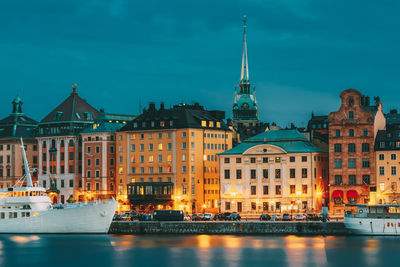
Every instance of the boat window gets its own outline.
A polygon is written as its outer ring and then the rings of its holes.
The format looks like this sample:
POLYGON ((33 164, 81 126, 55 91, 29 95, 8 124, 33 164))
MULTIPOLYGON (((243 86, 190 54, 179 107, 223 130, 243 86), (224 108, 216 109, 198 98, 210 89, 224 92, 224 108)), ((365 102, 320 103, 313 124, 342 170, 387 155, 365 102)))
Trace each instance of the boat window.
POLYGON ((26 217, 30 217, 30 212, 26 212, 26 217))
MULTIPOLYGON (((5 219, 5 212, 1 212, 0 215, 0 219, 5 219)), ((400 223, 398 224, 400 225, 400 223)), ((400 226, 399 226, 399 227, 400 227, 400 226)))
POLYGON ((29 192, 29 195, 32 196, 33 195, 32 192, 33 191, 29 192))
POLYGON ((22 218, 26 217, 25 216, 25 212, 22 212, 21 215, 22 218))
POLYGON ((38 212, 35 212, 34 211, 33 216, 38 216, 38 212))

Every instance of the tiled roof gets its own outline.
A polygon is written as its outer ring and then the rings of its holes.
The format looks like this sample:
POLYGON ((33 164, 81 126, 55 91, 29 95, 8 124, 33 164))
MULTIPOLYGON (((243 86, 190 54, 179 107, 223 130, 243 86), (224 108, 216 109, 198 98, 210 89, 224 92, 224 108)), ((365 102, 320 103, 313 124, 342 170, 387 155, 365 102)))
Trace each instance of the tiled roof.
POLYGON ((13 112, 8 116, 0 121, 0 138, 4 139, 5 138, 34 138, 35 131, 37 127, 38 122, 28 117, 23 113, 22 108, 22 99, 18 96, 12 101, 13 107, 13 112))
POLYGON ((225 130, 229 130, 228 126, 222 121, 225 115, 224 112, 218 111, 206 111, 203 107, 196 103, 195 105, 180 104, 168 109, 161 108, 157 110, 153 104, 139 116, 126 124, 120 131, 134 131, 154 129, 171 129, 194 128, 211 128, 225 130), (207 127, 202 127, 202 121, 207 121, 207 127), (209 122, 211 121, 215 123, 213 127, 209 127, 209 122), (217 128, 216 122, 220 122, 221 126, 217 128), (150 126, 153 121, 154 126, 150 126))
POLYGON ((91 122, 99 116, 101 113, 89 104, 76 93, 75 88, 67 99, 66 99, 52 111, 43 119, 40 122, 40 124, 56 123, 63 122, 91 122))
POLYGON ((280 130, 271 130, 264 132, 261 133, 248 139, 246 140, 250 142, 257 141, 272 141, 293 140, 307 140, 305 136, 295 129, 284 129, 280 130))
POLYGON ((220 155, 228 155, 243 154, 247 150, 252 147, 259 145, 266 144, 274 145, 280 147, 288 153, 322 153, 327 152, 317 147, 306 139, 302 134, 295 129, 288 130, 271 130, 253 137, 227 151, 220 153, 220 155))
POLYGON ((96 124, 96 123, 88 127, 81 132, 81 134, 96 133, 113 133, 117 131, 121 128, 127 124, 122 123, 102 122, 100 124, 96 124))

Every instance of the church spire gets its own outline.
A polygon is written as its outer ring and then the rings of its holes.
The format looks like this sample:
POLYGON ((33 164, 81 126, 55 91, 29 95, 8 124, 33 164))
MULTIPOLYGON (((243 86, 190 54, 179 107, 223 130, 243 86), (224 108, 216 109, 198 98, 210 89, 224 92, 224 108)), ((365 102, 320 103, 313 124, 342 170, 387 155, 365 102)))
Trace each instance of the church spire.
POLYGON ((245 14, 243 17, 243 47, 242 58, 241 75, 240 82, 239 84, 241 93, 249 93, 250 86, 249 75, 248 64, 247 49, 246 30, 246 21, 247 17, 245 14))

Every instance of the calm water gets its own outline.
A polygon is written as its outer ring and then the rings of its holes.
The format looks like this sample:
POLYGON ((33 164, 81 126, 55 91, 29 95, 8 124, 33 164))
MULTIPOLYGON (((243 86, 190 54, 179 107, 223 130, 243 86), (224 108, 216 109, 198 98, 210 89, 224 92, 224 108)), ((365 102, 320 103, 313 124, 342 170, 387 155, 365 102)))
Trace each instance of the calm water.
POLYGON ((0 235, 0 266, 58 266, 171 266, 183 266, 187 267, 204 266, 325 266, 400 266, 400 237, 308 237, 286 236, 211 236, 207 235, 189 236, 118 236, 96 235, 48 235, 28 236, 0 235))

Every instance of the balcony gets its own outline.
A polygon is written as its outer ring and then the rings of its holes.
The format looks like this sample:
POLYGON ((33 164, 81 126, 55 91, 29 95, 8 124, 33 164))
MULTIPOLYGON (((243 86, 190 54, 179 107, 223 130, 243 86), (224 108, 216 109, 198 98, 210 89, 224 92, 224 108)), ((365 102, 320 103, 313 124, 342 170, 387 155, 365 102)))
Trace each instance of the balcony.
POLYGON ((129 183, 127 188, 128 198, 131 204, 135 205, 158 204, 165 204, 172 201, 173 183, 169 182, 138 182, 136 183, 129 183))

